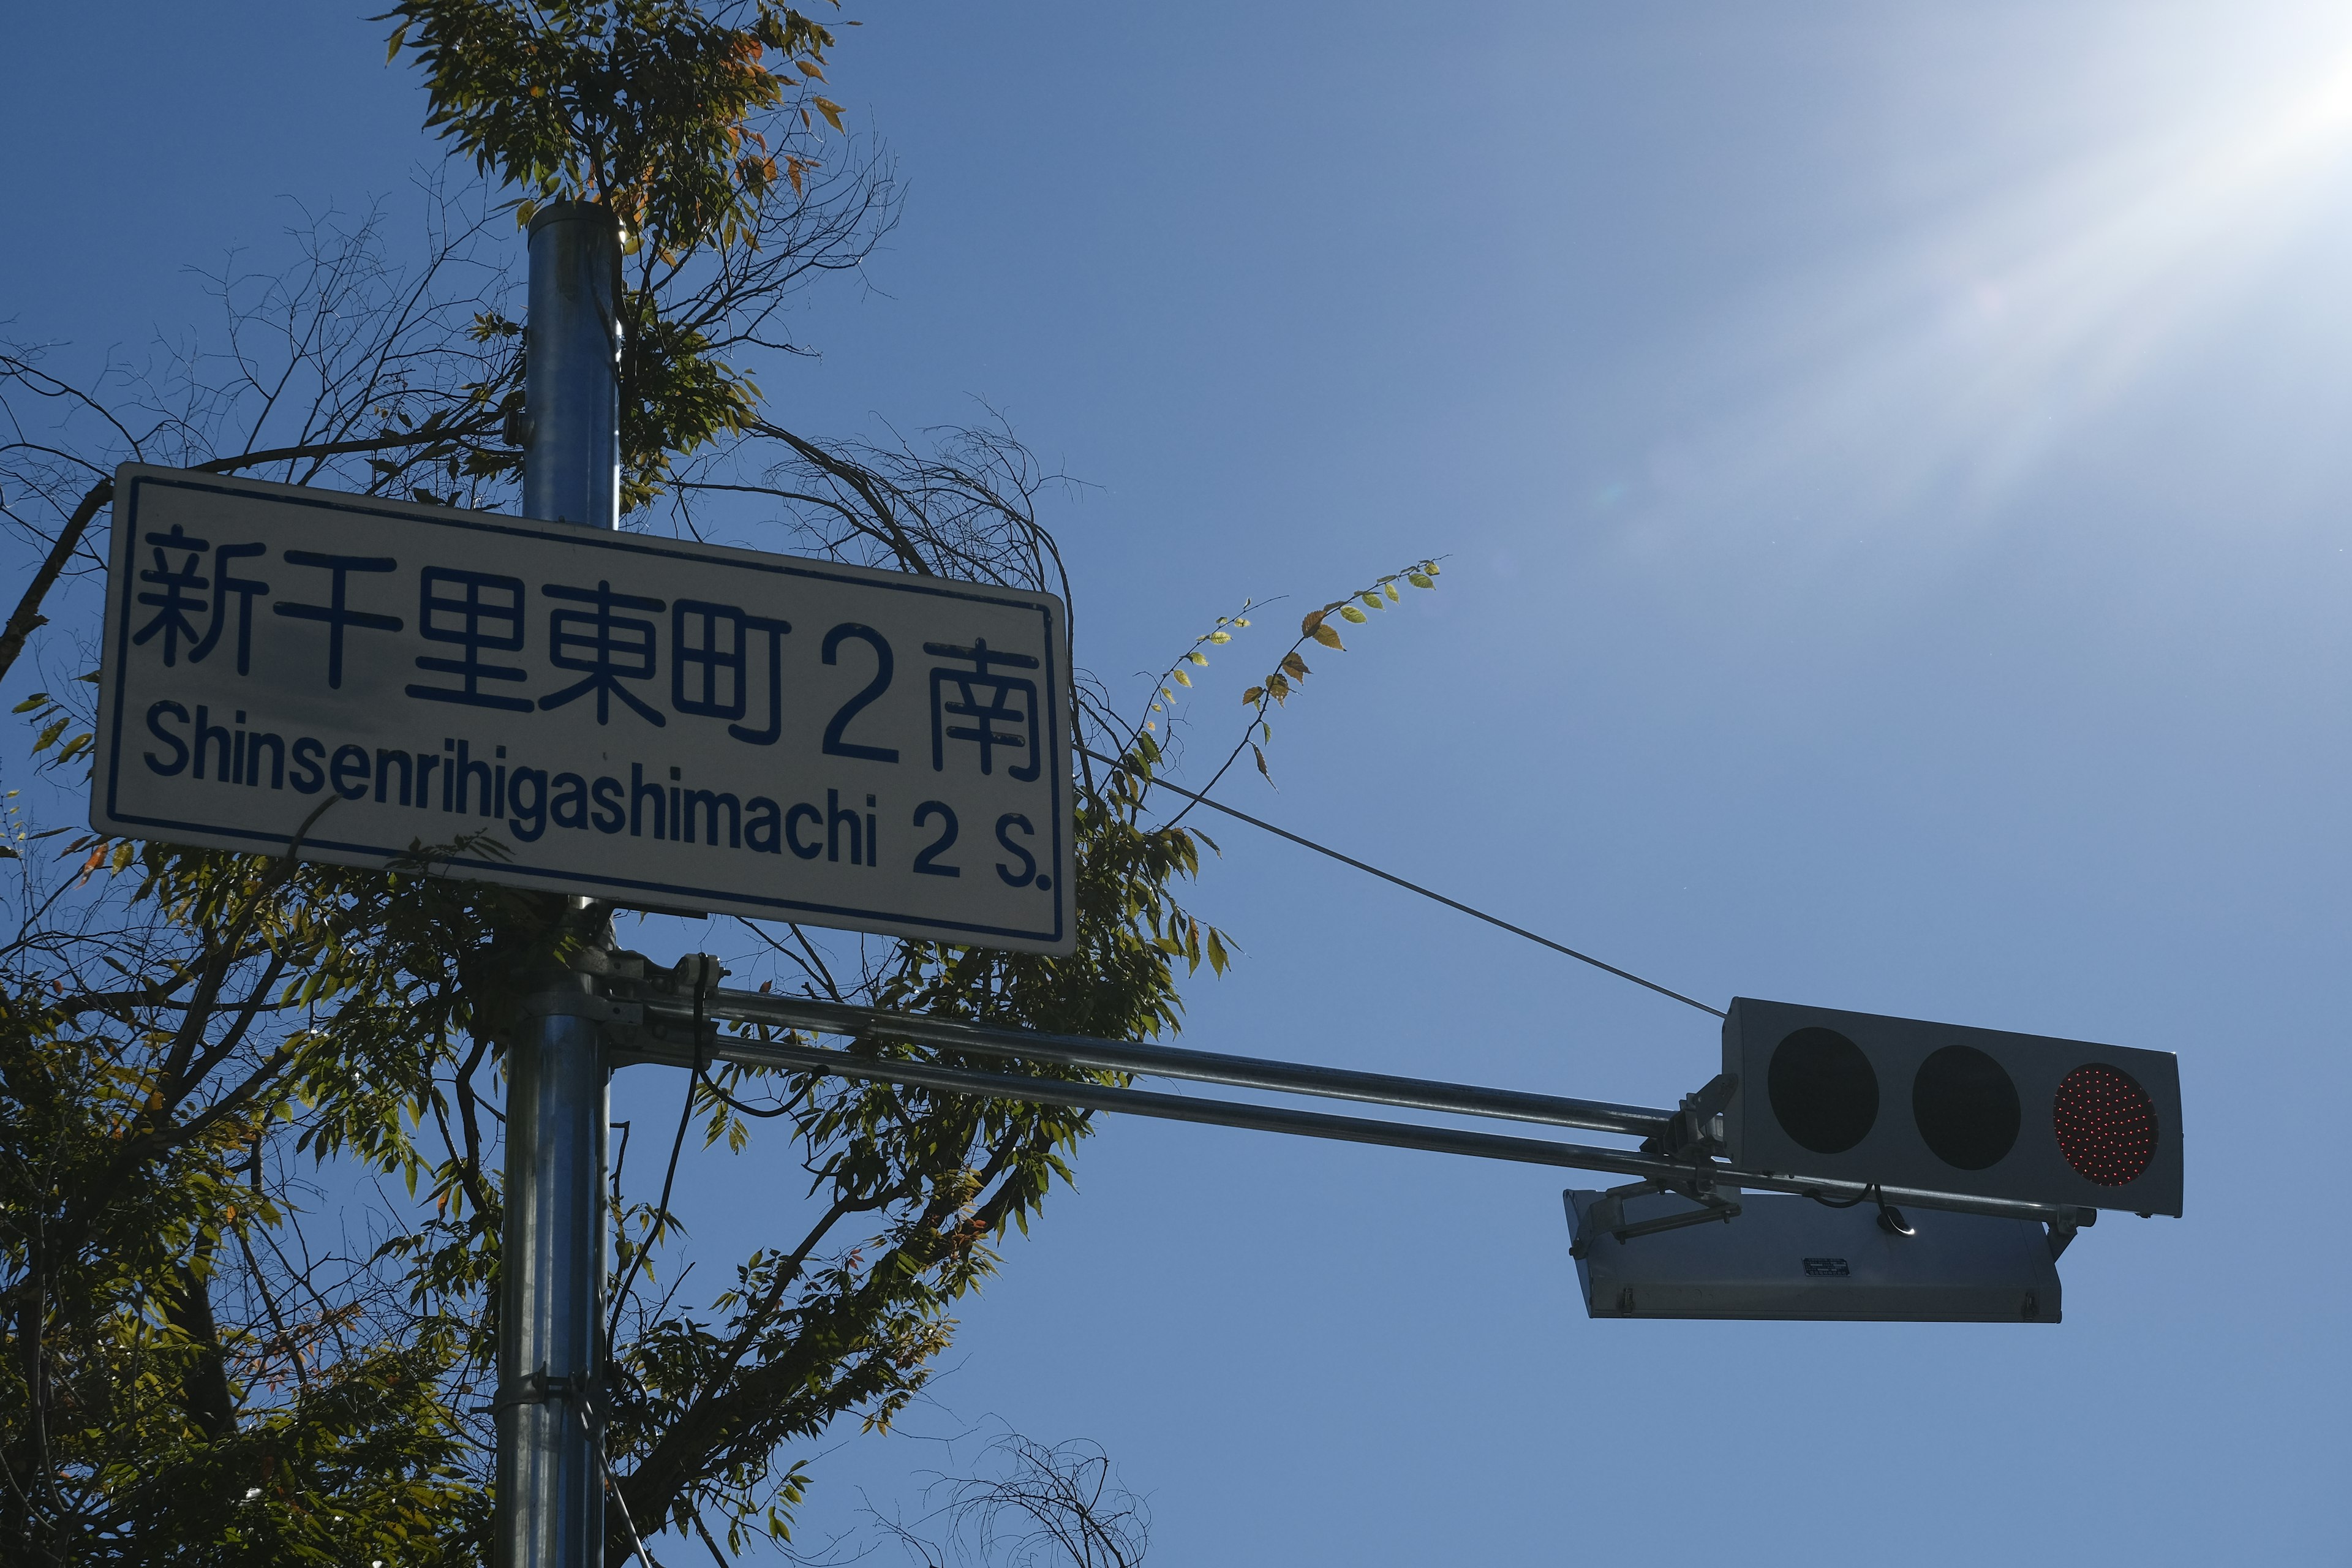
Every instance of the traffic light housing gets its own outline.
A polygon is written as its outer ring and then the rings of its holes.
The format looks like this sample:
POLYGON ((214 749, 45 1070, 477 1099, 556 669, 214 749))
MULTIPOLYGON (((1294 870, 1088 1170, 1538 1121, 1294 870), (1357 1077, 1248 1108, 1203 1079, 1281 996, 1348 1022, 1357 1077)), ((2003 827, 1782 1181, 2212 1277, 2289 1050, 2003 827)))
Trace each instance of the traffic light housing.
POLYGON ((2182 1208, 2183 1159, 2178 1065, 2173 1054, 1738 997, 1731 1004, 1723 1026, 1723 1068, 1738 1081, 1724 1117, 1728 1156, 1741 1169, 1781 1175, 1814 1176, 1983 1196, 2179 1215, 2182 1208))

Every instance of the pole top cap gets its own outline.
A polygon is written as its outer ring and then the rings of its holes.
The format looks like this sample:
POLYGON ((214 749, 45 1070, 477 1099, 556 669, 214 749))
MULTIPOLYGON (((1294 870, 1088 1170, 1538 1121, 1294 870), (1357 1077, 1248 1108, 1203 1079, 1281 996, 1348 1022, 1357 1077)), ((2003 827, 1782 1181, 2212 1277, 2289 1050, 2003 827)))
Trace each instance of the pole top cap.
POLYGON ((611 209, 602 204, 577 200, 567 200, 549 204, 541 207, 530 219, 527 230, 528 236, 536 236, 542 227, 554 223, 588 221, 598 223, 609 231, 618 234, 618 223, 611 209))

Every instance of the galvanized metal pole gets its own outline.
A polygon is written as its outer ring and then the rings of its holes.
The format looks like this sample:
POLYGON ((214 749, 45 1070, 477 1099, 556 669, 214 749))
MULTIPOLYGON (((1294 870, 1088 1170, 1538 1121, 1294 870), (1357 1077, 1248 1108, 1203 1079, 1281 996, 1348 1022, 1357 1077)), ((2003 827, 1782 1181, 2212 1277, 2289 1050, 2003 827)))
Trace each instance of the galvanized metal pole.
MULTIPOLYGON (((555 973, 525 1004, 527 1022, 509 1065, 499 1360, 495 1562, 499 1568, 588 1568, 603 1560, 604 1500, 599 1452, 605 1264, 605 1149, 609 1119, 607 1063, 588 1000, 588 975, 555 973)), ((619 263, 615 226, 604 208, 570 202, 542 210, 530 225, 523 509, 528 516, 610 530, 618 526, 617 367, 621 336, 614 302, 619 263)))

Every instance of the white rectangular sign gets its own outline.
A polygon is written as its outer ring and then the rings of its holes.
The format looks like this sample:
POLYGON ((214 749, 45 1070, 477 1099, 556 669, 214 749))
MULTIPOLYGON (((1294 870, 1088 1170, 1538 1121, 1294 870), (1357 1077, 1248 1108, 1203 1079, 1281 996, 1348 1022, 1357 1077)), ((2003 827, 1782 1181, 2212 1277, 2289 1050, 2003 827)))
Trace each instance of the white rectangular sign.
POLYGON ((479 834, 504 847, 448 857, 449 874, 655 907, 710 910, 1006 949, 1066 953, 1075 947, 1066 611, 1052 595, 509 517, 127 464, 118 473, 91 819, 100 833, 280 854, 321 802, 332 800, 300 846, 303 858, 363 866, 479 834))

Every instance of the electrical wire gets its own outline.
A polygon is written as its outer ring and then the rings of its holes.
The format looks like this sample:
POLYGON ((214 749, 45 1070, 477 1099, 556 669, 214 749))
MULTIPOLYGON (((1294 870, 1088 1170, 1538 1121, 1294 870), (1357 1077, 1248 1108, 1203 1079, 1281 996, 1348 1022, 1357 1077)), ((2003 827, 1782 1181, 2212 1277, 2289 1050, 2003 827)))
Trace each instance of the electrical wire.
POLYGON ((646 1552, 604 1453, 601 1434, 591 1421, 587 1411, 575 1402, 573 1408, 586 1436, 591 1453, 604 1479, 605 1491, 618 1510, 631 1542, 635 1558, 647 1568, 656 1568, 655 1562, 646 1552))
MULTIPOLYGON (((660 1196, 654 1215, 654 1230, 666 1226, 669 1215, 668 1205, 687 1131, 691 1122, 697 1083, 703 1081, 702 1055, 702 1013, 705 992, 698 972, 695 995, 695 1061, 665 1172, 660 1196)), ((614 1293, 604 1341, 608 1348, 615 1335, 627 1296, 653 1245, 654 1236, 650 1230, 644 1242, 632 1256, 629 1270, 614 1293)), ((624 1154, 627 1144, 624 1134, 624 1154)))
POLYGON ((708 1075, 707 1067, 698 1066, 695 1070, 697 1079, 709 1094, 740 1114, 761 1119, 776 1119, 791 1113, 795 1108, 792 1100, 772 1107, 755 1106, 736 1098, 708 1075))
MULTIPOLYGON (((1244 822, 1562 954, 1719 1018, 1726 1017, 1724 1011, 1404 879, 1199 794, 1148 775, 1141 775, 1146 787, 1158 787, 1244 822)), ((1080 746, 1081 753, 1108 766, 1134 773, 1133 767, 1080 746)))

